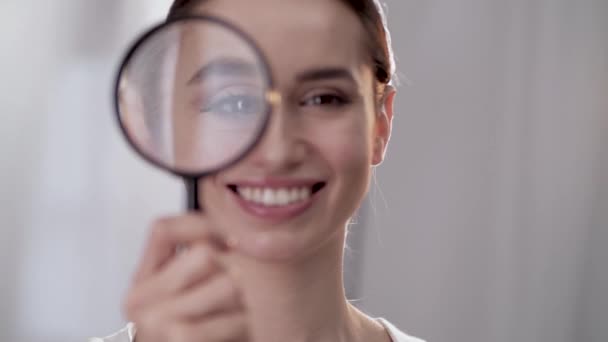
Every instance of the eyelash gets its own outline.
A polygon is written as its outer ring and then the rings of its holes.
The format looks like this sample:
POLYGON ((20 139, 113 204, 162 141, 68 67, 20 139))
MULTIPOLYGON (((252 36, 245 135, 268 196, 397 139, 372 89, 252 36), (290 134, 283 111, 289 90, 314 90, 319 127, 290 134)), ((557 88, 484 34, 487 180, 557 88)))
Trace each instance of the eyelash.
POLYGON ((350 99, 344 96, 336 94, 330 93, 324 93, 320 94, 316 94, 312 96, 308 97, 304 100, 300 102, 300 106, 312 106, 335 107, 337 108, 342 107, 351 103, 350 99))

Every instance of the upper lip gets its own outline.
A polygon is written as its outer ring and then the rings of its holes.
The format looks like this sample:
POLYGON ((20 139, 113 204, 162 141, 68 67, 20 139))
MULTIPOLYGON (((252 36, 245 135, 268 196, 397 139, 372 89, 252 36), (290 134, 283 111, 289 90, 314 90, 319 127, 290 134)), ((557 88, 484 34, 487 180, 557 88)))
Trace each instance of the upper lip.
POLYGON ((313 186, 319 183, 324 183, 325 181, 321 179, 311 178, 290 179, 284 178, 266 178, 262 179, 258 179, 240 180, 231 181, 227 183, 229 186, 250 187, 276 188, 295 187, 304 187, 313 186))

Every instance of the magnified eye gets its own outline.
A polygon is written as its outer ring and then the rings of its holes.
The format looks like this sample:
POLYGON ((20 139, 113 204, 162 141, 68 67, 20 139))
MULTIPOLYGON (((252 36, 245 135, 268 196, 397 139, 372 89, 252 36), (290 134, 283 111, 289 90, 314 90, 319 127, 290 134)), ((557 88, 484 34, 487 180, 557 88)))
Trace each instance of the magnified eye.
POLYGON ((264 109, 264 102, 261 96, 248 93, 237 93, 229 94, 218 96, 211 100, 209 104, 201 109, 201 113, 211 113, 225 117, 231 117, 235 118, 240 116, 258 114, 264 109))

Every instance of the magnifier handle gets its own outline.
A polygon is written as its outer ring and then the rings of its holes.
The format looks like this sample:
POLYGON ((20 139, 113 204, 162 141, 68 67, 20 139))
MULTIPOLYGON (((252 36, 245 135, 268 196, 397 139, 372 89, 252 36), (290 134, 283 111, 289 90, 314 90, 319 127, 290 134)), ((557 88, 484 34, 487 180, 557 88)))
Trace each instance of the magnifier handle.
POLYGON ((201 211, 198 193, 199 194, 198 179, 194 178, 195 179, 187 179, 185 180, 187 200, 187 207, 188 211, 201 211))

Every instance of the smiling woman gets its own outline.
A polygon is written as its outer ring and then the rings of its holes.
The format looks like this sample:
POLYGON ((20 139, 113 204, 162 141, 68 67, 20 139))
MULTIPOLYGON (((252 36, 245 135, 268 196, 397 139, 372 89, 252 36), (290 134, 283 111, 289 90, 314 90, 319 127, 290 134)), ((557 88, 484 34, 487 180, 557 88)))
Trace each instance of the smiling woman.
MULTIPOLYGON (((254 342, 289 341, 411 342, 420 340, 408 336, 383 319, 368 317, 349 303, 345 296, 342 275, 343 252, 347 224, 368 190, 372 168, 382 162, 390 135, 395 91, 390 85, 394 67, 389 38, 380 4, 375 1, 279 0, 193 0, 174 2, 169 14, 171 21, 187 15, 205 14, 225 19, 249 34, 264 53, 273 72, 273 85, 281 98, 275 104, 267 129, 258 144, 239 162, 202 180, 200 186, 205 192, 201 203, 206 212, 160 219, 155 225, 125 302, 125 312, 131 323, 128 328, 101 341, 133 341, 136 334, 137 342, 184 341, 250 341, 254 342), (185 252, 174 254, 177 246, 186 247, 185 252)), ((244 115, 256 109, 256 101, 242 88, 218 93, 219 99, 194 107, 204 112, 244 115)), ((193 149, 183 138, 185 132, 199 126, 175 121, 176 156, 186 150, 195 155, 208 152, 193 149)), ((198 69, 191 78, 191 71, 183 83, 191 85, 213 75, 212 69, 198 69)), ((187 96, 187 89, 176 96, 187 96)))

